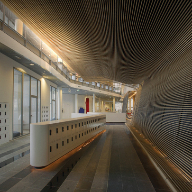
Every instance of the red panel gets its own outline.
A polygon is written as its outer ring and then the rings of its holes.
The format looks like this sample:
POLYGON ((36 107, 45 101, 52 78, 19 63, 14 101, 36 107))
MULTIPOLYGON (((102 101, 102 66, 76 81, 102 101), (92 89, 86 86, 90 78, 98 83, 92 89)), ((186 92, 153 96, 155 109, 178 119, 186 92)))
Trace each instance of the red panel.
POLYGON ((89 112, 89 98, 86 98, 86 113, 89 112))

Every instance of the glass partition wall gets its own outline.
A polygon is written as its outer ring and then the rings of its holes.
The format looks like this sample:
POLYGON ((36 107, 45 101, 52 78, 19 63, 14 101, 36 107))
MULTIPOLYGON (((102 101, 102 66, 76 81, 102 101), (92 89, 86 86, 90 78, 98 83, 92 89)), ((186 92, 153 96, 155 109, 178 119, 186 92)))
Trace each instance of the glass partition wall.
POLYGON ((50 120, 53 121, 51 120, 56 120, 56 88, 55 88, 51 86, 50 87, 50 120))
POLYGON ((40 81, 30 76, 15 69, 14 70, 14 89, 13 110, 13 138, 23 135, 28 134, 30 131, 30 123, 33 123, 40 122, 40 92, 41 88, 40 85, 40 81))

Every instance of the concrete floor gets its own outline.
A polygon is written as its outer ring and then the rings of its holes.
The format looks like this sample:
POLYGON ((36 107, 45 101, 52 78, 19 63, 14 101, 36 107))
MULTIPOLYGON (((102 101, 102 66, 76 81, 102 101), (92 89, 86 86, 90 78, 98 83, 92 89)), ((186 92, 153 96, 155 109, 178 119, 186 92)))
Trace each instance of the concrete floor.
POLYGON ((23 192, 37 191, 79 192, 118 192, 122 191, 139 192, 169 192, 169 189, 163 180, 147 158, 148 158, 144 152, 135 140, 125 125, 106 125, 106 132, 101 135, 88 145, 70 157, 68 158, 62 158, 43 169, 36 169, 30 166, 29 141, 29 136, 22 137, 0 146, 0 192, 4 191, 23 192))

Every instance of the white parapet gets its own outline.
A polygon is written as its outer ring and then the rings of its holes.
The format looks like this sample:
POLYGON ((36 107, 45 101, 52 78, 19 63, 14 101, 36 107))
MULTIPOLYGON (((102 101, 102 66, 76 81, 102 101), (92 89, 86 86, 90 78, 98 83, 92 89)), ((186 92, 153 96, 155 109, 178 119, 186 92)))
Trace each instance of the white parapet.
POLYGON ((48 165, 61 157, 93 137, 100 132, 104 130, 106 121, 106 115, 98 114, 100 115, 89 116, 70 119, 51 121, 36 123, 30 125, 30 164, 35 167, 43 167, 48 165))
POLYGON ((106 112, 98 112, 92 113, 94 112, 89 112, 86 114, 91 115, 102 114, 106 115, 106 122, 115 123, 125 123, 126 121, 126 113, 120 113, 106 112))

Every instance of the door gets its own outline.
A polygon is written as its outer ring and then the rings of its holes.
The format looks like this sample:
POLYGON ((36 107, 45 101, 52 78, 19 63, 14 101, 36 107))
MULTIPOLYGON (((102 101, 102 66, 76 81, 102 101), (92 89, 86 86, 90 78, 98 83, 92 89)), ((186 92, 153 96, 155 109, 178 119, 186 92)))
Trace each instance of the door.
POLYGON ((36 123, 37 121, 37 98, 35 97, 31 97, 31 123, 36 123))
POLYGON ((86 98, 86 113, 89 112, 89 98, 86 98))

